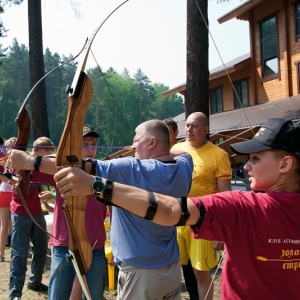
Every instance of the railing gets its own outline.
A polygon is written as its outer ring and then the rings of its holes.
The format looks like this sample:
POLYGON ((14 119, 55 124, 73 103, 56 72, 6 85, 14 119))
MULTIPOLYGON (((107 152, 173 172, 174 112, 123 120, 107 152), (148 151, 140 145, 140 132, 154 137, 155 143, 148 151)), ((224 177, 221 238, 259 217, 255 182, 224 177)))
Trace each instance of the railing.
POLYGON ((246 190, 250 190, 250 185, 249 178, 247 173, 244 169, 244 165, 246 162, 247 161, 243 161, 238 167, 234 169, 232 169, 232 182, 231 180, 232 189, 246 190))

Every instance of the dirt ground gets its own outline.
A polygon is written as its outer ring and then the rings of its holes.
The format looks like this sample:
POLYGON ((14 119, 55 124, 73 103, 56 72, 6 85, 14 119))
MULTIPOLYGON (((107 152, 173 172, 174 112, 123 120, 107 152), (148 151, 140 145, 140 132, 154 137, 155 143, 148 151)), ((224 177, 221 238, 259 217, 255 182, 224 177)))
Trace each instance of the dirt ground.
MULTIPOLYGON (((9 271, 10 268, 9 263, 10 252, 10 248, 6 248, 5 257, 5 261, 0 263, 0 300, 7 300, 8 298, 9 271)), ((27 289, 27 280, 29 272, 27 270, 27 275, 25 280, 25 284, 23 290, 22 300, 38 300, 47 299, 47 295, 39 292, 32 291, 27 289)), ((220 273, 219 271, 215 278, 214 300, 221 300, 220 293, 220 273)), ((43 278, 43 283, 48 285, 50 276, 50 262, 51 258, 48 254, 47 260, 47 264, 45 270, 43 278)), ((182 280, 181 291, 181 295, 183 300, 188 300, 189 296, 186 290, 184 280, 182 280)), ((116 295, 116 291, 110 292, 107 290, 104 295, 106 300, 115 300, 117 299, 116 295)), ((29 257, 27 264, 28 270, 30 265, 31 260, 29 257)), ((115 282, 116 285, 116 279, 115 282)))

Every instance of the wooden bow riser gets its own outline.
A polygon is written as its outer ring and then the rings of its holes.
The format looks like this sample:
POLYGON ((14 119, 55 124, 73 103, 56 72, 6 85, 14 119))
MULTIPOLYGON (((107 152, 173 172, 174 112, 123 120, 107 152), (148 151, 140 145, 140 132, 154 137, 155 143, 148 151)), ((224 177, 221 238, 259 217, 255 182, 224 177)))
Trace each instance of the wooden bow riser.
MULTIPOLYGON (((19 170, 17 176, 18 180, 13 182, 13 191, 18 195, 21 202, 27 213, 36 225, 40 229, 47 234, 55 238, 55 237, 50 234, 36 221, 28 207, 26 200, 27 199, 30 182, 30 176, 29 178, 30 171, 24 170, 19 170)), ((19 113, 19 114, 15 121, 17 125, 18 129, 18 134, 16 142, 14 147, 21 150, 26 151, 27 146, 29 139, 31 125, 30 124, 30 120, 29 115, 24 105, 19 113)))
MULTIPOLYGON (((56 157, 56 167, 59 169, 70 166, 81 167, 82 163, 82 149, 83 145, 82 132, 86 113, 92 98, 92 84, 90 79, 85 73, 81 71, 79 82, 77 86, 77 91, 72 95, 68 97, 68 112, 65 127, 58 147, 58 151, 56 157)), ((80 257, 81 259, 76 259, 81 274, 84 275, 87 271, 91 264, 92 258, 92 249, 86 233, 85 224, 86 197, 70 197, 65 199, 64 212, 67 221, 69 232, 69 248, 75 257, 80 257)))
MULTIPOLYGON (((24 107, 23 109, 20 113, 17 119, 15 120, 18 128, 18 134, 16 142, 14 148, 21 150, 26 151, 27 145, 29 140, 30 130, 31 127, 29 115, 26 109, 24 107)), ((24 170, 20 170, 18 173, 18 181, 14 183, 13 187, 15 192, 17 193, 23 205, 25 200, 26 202, 26 198, 28 194, 29 182, 29 171, 24 170)), ((26 205, 25 209, 27 207, 27 203, 26 205)))

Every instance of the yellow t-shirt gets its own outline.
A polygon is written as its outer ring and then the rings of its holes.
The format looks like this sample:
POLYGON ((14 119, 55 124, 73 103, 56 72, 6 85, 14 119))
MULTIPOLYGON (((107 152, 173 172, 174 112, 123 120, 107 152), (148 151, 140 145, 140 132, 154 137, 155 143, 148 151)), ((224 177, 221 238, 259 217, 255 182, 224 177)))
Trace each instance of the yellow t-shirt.
MULTIPOLYGON (((199 148, 193 148, 185 142, 175 144, 172 148, 172 150, 180 150, 189 153, 192 157, 194 165, 191 189, 189 195, 191 197, 201 196, 218 192, 217 179, 224 180, 230 180, 232 176, 232 172, 228 155, 228 153, 221 148, 208 141, 205 145, 199 148)), ((209 241, 201 239, 195 239, 191 237, 189 226, 183 226, 181 227, 177 227, 177 239, 180 252, 180 261, 181 265, 187 265, 189 257, 193 267, 198 270, 205 271, 209 270, 217 265, 218 261, 218 257, 217 253, 213 248, 213 241, 209 241)))
POLYGON ((229 158, 227 152, 221 148, 208 141, 205 145, 199 148, 193 148, 189 146, 186 142, 175 144, 172 148, 172 150, 181 150, 186 152, 191 155, 193 160, 194 166, 191 189, 189 195, 191 197, 197 196, 201 196, 218 192, 217 183, 217 179, 224 180, 228 180, 232 178, 232 170, 230 164, 229 158))

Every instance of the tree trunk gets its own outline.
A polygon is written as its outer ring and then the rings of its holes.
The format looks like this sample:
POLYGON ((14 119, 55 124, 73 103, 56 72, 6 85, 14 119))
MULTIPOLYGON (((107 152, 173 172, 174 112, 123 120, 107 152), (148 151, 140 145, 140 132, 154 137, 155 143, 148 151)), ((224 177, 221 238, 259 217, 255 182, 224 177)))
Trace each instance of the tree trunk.
MULTIPOLYGON (((30 86, 32 87, 36 84, 38 80, 44 76, 43 44, 42 31, 41 0, 28 0, 28 13, 29 35, 29 52, 30 74, 30 86)), ((39 137, 44 136, 50 137, 48 121, 47 108, 46 97, 45 82, 44 80, 40 82, 33 92, 30 99, 31 103, 32 122, 32 127, 34 138, 35 139, 39 137)))
POLYGON ((185 109, 186 118, 192 113, 198 111, 202 112, 208 116, 209 116, 209 81, 208 58, 208 30, 206 26, 208 23, 208 0, 196 0, 202 13, 201 14, 195 0, 187 0, 187 73, 186 86, 185 109))

